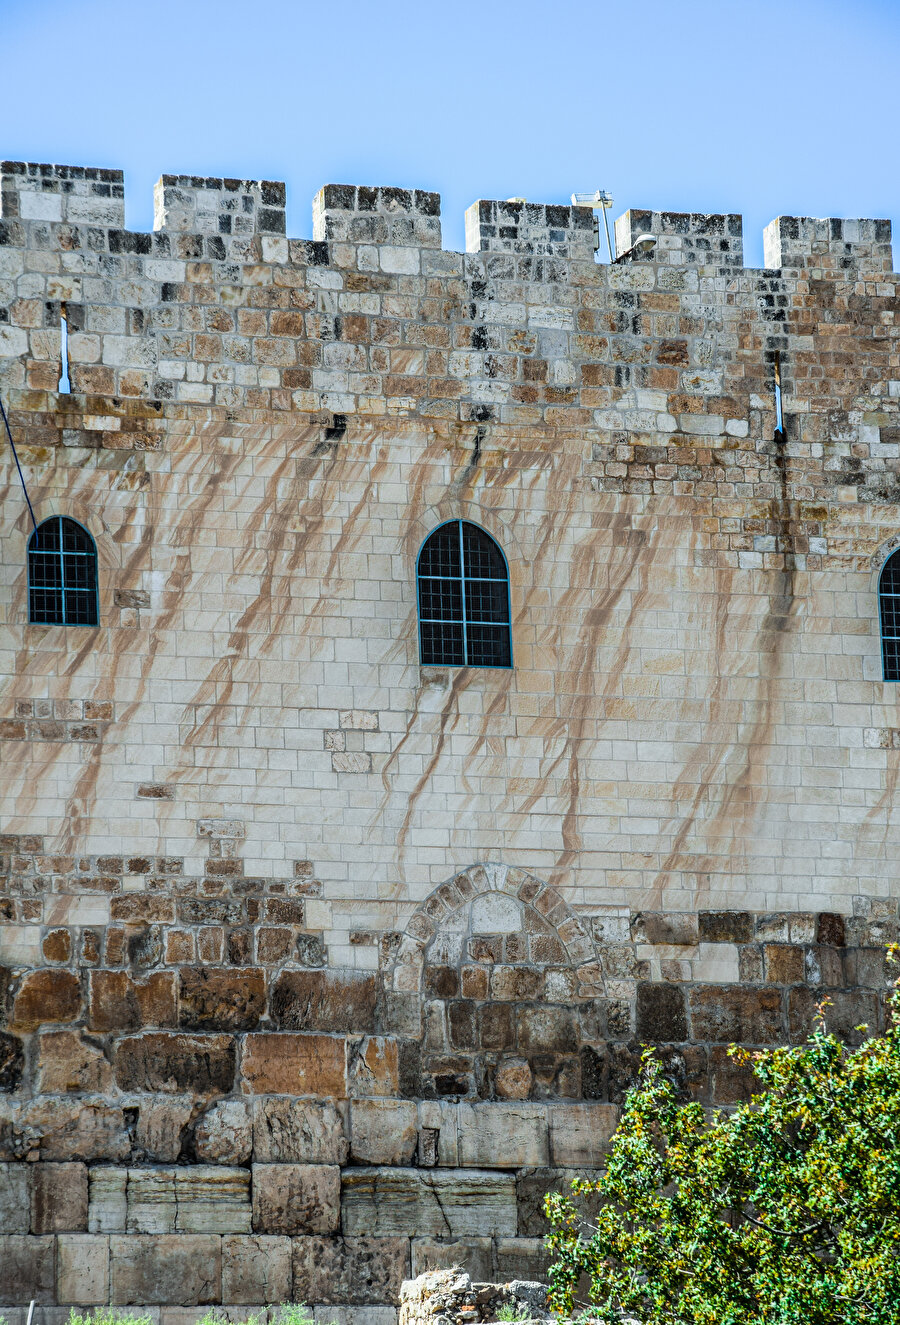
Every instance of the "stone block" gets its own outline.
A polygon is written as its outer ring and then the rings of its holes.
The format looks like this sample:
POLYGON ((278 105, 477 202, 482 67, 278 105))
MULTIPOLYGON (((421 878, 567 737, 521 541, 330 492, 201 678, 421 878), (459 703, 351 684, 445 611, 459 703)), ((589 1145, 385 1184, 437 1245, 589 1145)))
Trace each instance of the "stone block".
POLYGON ((701 911, 698 916, 700 940, 706 942, 718 942, 743 943, 751 941, 754 933, 754 919, 750 913, 742 911, 701 911))
POLYGON ((0 1093, 11 1093, 17 1090, 22 1080, 24 1068, 24 1051, 22 1038, 0 1030, 0 1093))
POLYGON ((551 1006, 525 1007, 516 1009, 516 1024, 519 1050, 526 1052, 576 1053, 580 1047, 580 1038, 577 1013, 573 1009, 551 1006))
POLYGON ((13 1002, 10 1024, 12 1029, 20 1031, 33 1031, 43 1024, 75 1021, 81 1012, 81 989, 79 979, 74 972, 56 968, 48 968, 27 973, 22 979, 13 1002))
POLYGON ((253 1094, 315 1095, 336 1098, 346 1098, 346 1063, 345 1040, 324 1035, 283 1034, 282 1033, 249 1034, 244 1043, 242 1066, 244 1090, 253 1094))
POLYGON ((110 1237, 110 1298, 113 1305, 129 1305, 178 1304, 186 1306, 215 1304, 221 1301, 221 1237, 208 1235, 171 1234, 160 1236, 126 1236, 114 1235, 110 1237))
POLYGON ((495 1278, 502 1283, 518 1280, 547 1283, 548 1272, 552 1257, 542 1238, 514 1238, 498 1238, 495 1243, 495 1278))
MULTIPOLYGON (((419 1101, 420 1153, 423 1148, 423 1139, 427 1134, 428 1138, 426 1145, 433 1155, 429 1166, 458 1167, 458 1104, 449 1101, 431 1100, 419 1101)), ((426 1163, 420 1154, 419 1164, 426 1163)))
POLYGON ((783 1039, 781 996, 779 990, 710 986, 702 986, 690 989, 689 1000, 694 1040, 762 1046, 775 1044, 783 1039))
POLYGON ((520 1171, 516 1178, 518 1217, 518 1237, 544 1237, 549 1231, 549 1223, 544 1213, 543 1206, 545 1196, 550 1193, 562 1193, 574 1201, 577 1208, 589 1215, 592 1209, 590 1198, 575 1197, 570 1189, 573 1180, 593 1180, 599 1177, 599 1172, 588 1169, 546 1168, 520 1171))
POLYGON ((389 1305, 343 1306, 332 1304, 324 1304, 313 1307, 313 1314, 315 1325, 398 1325, 398 1309, 389 1305))
POLYGON ((41 1163, 30 1165, 30 1189, 31 1231, 37 1235, 61 1232, 86 1232, 88 1225, 88 1170, 86 1164, 77 1162, 41 1163))
POLYGON ((115 1071, 117 1083, 122 1090, 174 1093, 190 1092, 198 1094, 228 1093, 234 1084, 236 1057, 234 1040, 228 1035, 170 1034, 157 1032, 123 1039, 118 1043, 115 1053, 115 1071))
POLYGON ((796 946, 780 945, 765 945, 764 951, 766 979, 773 984, 803 984, 805 972, 804 949, 796 946))
POLYGON ((410 1165, 415 1153, 418 1136, 418 1111, 415 1102, 375 1099, 353 1101, 350 1106, 351 1135, 350 1152, 354 1163, 381 1165, 410 1165))
POLYGON ((642 912, 635 915, 631 922, 631 935, 636 942, 658 945, 675 946, 693 946, 699 942, 699 928, 696 913, 664 913, 642 912))
POLYGON ((516 1225, 515 1181, 512 1175, 465 1170, 383 1168, 344 1169, 342 1187, 342 1225, 345 1235, 461 1237, 476 1236, 513 1236, 516 1225))
POLYGON ((8 1234, 27 1234, 30 1228, 29 1165, 22 1162, 14 1161, 0 1163, 0 1227, 8 1234))
POLYGON ((127 1168, 107 1166, 94 1166, 89 1171, 89 1191, 88 1230, 92 1233, 126 1232, 128 1172, 127 1168))
POLYGON ((148 1168, 135 1168, 128 1170, 127 1188, 126 1229, 129 1233, 160 1235, 175 1233, 176 1227, 177 1205, 175 1191, 175 1169, 171 1167, 152 1167, 148 1168))
MULTIPOLYGON (((828 1004, 824 1010, 825 1029, 849 1045, 856 1046, 869 1036, 878 1033, 878 995, 872 991, 861 990, 843 991, 837 990, 828 992, 828 1004)), ((804 1042, 813 1031, 819 1020, 819 1005, 822 1001, 822 993, 805 988, 794 988, 789 993, 789 1025, 791 1043, 798 1044, 804 1042)))
POLYGON ((550 1145, 550 1163, 558 1167, 591 1168, 602 1164, 618 1122, 618 1110, 615 1105, 597 1102, 575 1103, 561 1103, 551 1102, 547 1105, 550 1145))
POLYGON ((250 1159, 253 1143, 253 1130, 249 1105, 241 1101, 226 1100, 218 1102, 201 1117, 194 1130, 194 1146, 199 1160, 213 1163, 243 1164, 250 1159))
POLYGON ((325 1304, 363 1305, 397 1303, 401 1284, 409 1275, 409 1243, 406 1238, 364 1237, 298 1237, 293 1240, 293 1300, 325 1304))
POLYGON ((187 1233, 206 1233, 233 1234, 250 1233, 251 1227, 250 1173, 244 1168, 207 1165, 194 1165, 175 1168, 176 1229, 187 1233))
POLYGON ((394 1097, 400 1093, 400 1055, 398 1041, 381 1035, 348 1041, 348 1088, 351 1098, 394 1097))
POLYGON ((688 1039, 688 1032, 684 993, 681 987, 667 982, 657 983, 640 983, 637 990, 637 1018, 636 1033, 641 1042, 680 1042, 688 1039))
POLYGON ((32 1299, 39 1304, 52 1304, 55 1300, 56 1238, 51 1235, 43 1236, 8 1234, 0 1236, 0 1303, 11 1306, 29 1304, 32 1299))
POLYGON ((266 994, 265 977, 262 970, 253 968, 182 967, 179 973, 179 1023, 185 1029, 211 1031, 245 1031, 254 1029, 265 1011, 266 994))
POLYGON ((375 1028, 376 979, 373 974, 352 969, 346 970, 313 970, 285 971, 275 980, 270 997, 270 1014, 275 1025, 282 1029, 347 1033, 373 1033, 375 1028))
POLYGON ((846 942, 846 926, 845 919, 841 914, 823 912, 818 915, 816 925, 816 939, 818 943, 842 948, 846 942))
POLYGON ((332 1101, 273 1097, 253 1100, 253 1159, 259 1163, 341 1164, 347 1159, 348 1145, 345 1133, 344 1106, 339 1107, 332 1101))
POLYGON ((437 1240, 430 1238, 413 1238, 411 1242, 411 1274, 413 1278, 432 1270, 449 1270, 463 1265, 474 1282, 490 1282, 493 1278, 493 1241, 489 1238, 471 1238, 463 1240, 437 1240))
POLYGON ((123 971, 90 971, 88 1026, 92 1031, 104 1032, 141 1029, 147 1027, 172 1027, 177 1026, 175 972, 154 972, 139 982, 123 971))
POLYGON ((194 1103, 189 1099, 152 1099, 140 1104, 135 1132, 135 1147, 139 1158, 159 1163, 175 1162, 180 1157, 187 1127, 194 1110, 194 1103))
POLYGON ((83 1160, 89 1161, 124 1159, 129 1155, 131 1143, 122 1109, 90 1101, 43 1097, 24 1107, 18 1117, 22 1134, 32 1139, 32 1146, 39 1146, 41 1159, 51 1161, 83 1160))
POLYGON ((291 1239, 284 1236, 247 1235, 243 1236, 225 1236, 222 1240, 222 1298, 224 1302, 236 1304, 264 1304, 297 1301, 292 1294, 291 1239))
POLYGON ((57 1300, 62 1305, 103 1305, 109 1301, 109 1237, 89 1234, 61 1234, 57 1240, 57 1300))
POLYGON ((710 1048, 709 1066, 710 1101, 715 1105, 731 1105, 749 1101, 754 1094, 761 1091, 762 1085, 754 1075, 752 1066, 738 1062, 731 1055, 729 1047, 721 1045, 710 1048))
POLYGON ((460 1166, 475 1168, 513 1168, 543 1166, 549 1162, 547 1112, 543 1104, 513 1103, 460 1103, 458 1113, 459 1159, 460 1166))
POLYGON ((111 1088, 113 1077, 113 1070, 100 1047, 85 1042, 78 1031, 57 1031, 40 1035, 37 1047, 37 1077, 39 1088, 43 1093, 104 1093, 111 1088))
POLYGON ((279 1164, 254 1164, 252 1168, 252 1207, 254 1232, 291 1234, 314 1233, 334 1233, 339 1226, 340 1215, 341 1172, 338 1166, 327 1165, 279 1164))

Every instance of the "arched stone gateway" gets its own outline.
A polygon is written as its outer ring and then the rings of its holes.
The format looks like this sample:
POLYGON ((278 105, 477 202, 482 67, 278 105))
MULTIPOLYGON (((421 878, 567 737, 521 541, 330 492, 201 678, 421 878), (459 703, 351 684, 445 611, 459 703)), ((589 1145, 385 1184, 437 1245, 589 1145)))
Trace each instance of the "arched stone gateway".
POLYGON ((399 1013, 408 1011, 408 1025, 420 1017, 420 1087, 422 1096, 514 1099, 581 1098, 584 1072, 591 1075, 598 1047, 607 1035, 608 1008, 600 963, 591 933, 554 888, 524 870, 497 863, 478 863, 439 886, 416 910, 401 938, 394 960, 385 971, 385 1001, 399 1013))

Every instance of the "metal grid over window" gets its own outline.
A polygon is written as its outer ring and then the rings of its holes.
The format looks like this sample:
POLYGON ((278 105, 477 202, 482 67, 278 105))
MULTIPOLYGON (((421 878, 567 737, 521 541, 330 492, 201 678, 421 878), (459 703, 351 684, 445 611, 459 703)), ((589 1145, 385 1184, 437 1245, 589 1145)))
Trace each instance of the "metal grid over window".
POLYGON ((29 541, 27 556, 28 565, 29 619, 31 623, 92 626, 98 625, 97 576, 97 554, 93 538, 79 523, 67 517, 55 516, 45 521, 34 530, 29 541))
POLYGON ((900 548, 888 558, 882 570, 879 582, 879 597, 884 681, 900 681, 900 548))
POLYGON ((512 662, 508 568, 500 547, 483 529, 467 521, 455 520, 441 526, 430 535, 420 551, 417 570, 421 665, 468 666, 511 668, 512 662))

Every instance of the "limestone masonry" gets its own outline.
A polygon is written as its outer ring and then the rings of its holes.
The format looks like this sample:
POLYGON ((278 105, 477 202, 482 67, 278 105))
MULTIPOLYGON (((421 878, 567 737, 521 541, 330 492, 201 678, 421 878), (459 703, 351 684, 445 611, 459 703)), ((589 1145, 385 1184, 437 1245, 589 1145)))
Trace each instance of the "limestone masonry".
POLYGON ((0 177, 0 389, 37 521, 69 516, 96 540, 99 626, 38 625, 29 619, 29 514, 7 437, 0 437, 0 1225, 0 1305, 13 1325, 35 1297, 53 1325, 75 1304, 154 1304, 164 1325, 188 1325, 205 1303, 239 1308, 301 1298, 337 1325, 395 1325, 402 1279, 461 1263, 477 1282, 542 1278, 543 1193, 600 1164, 645 1042, 657 1045, 686 1095, 717 1105, 743 1098, 750 1084, 726 1048, 802 1040, 827 993, 830 1023, 851 1039, 885 1024, 885 944, 898 935, 900 722, 894 685, 882 681, 878 575, 900 540, 900 304, 887 221, 779 218, 766 231, 766 269, 744 268, 740 217, 630 211, 616 223, 617 262, 597 263, 589 208, 480 200, 466 213, 467 254, 443 251, 437 194, 329 184, 315 199, 313 241, 286 239, 283 184, 163 176, 151 235, 126 231, 120 172, 5 162, 0 177), (451 519, 478 525, 500 545, 509 567, 512 668, 420 666, 416 562, 424 539, 451 519))

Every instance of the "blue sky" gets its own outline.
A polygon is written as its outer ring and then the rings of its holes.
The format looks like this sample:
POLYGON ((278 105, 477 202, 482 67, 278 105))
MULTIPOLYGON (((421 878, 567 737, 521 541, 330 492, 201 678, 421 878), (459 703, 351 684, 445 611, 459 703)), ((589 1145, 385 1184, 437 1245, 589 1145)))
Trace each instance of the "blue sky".
POLYGON ((616 200, 613 216, 630 207, 743 212, 747 262, 762 263, 762 227, 777 214, 889 216, 900 235, 897 64, 900 47, 899 0, 595 0, 518 0, 449 5, 430 0, 345 0, 310 4, 303 0, 152 0, 0 0, 0 157, 124 168, 129 227, 151 228, 153 182, 163 172, 283 179, 288 183, 288 232, 309 236, 311 196, 326 182, 408 185, 437 190, 443 195, 444 247, 463 248, 463 210, 477 197, 564 201, 574 191, 608 188, 616 200))

